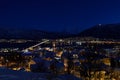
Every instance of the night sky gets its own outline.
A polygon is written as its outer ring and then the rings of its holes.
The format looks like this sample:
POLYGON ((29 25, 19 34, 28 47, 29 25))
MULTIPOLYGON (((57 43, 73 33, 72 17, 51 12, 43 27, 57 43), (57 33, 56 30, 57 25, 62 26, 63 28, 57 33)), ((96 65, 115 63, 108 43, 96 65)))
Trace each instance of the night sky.
POLYGON ((2 25, 12 27, 24 27, 29 28, 29 27, 33 28, 37 28, 42 30, 51 31, 61 32, 64 31, 75 33, 83 30, 93 26, 97 24, 101 24, 116 23, 120 23, 120 0, 0 0, 0 26, 2 25))

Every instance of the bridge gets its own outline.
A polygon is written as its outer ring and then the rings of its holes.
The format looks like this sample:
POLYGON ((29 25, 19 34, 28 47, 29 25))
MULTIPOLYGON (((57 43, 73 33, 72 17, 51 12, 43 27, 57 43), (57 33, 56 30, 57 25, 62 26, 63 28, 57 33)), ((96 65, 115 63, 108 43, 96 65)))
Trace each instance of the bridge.
POLYGON ((21 51, 26 52, 30 51, 29 50, 39 46, 42 44, 45 44, 43 43, 49 42, 49 40, 45 40, 35 45, 29 47, 21 51))

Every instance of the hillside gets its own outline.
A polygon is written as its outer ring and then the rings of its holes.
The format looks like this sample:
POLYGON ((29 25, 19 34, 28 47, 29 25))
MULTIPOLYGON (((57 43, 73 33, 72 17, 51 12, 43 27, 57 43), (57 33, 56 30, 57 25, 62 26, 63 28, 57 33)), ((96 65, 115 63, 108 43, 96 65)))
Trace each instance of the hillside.
POLYGON ((71 34, 63 33, 51 32, 43 31, 36 29, 27 29, 17 28, 13 28, 1 27, 0 30, 0 39, 4 39, 2 38, 7 39, 36 39, 34 40, 46 38, 49 39, 53 39, 60 38, 69 37, 70 35, 71 34))
POLYGON ((95 26, 85 30, 78 34, 77 36, 84 37, 92 37, 100 38, 104 39, 102 38, 107 39, 120 39, 120 24, 110 24, 102 25, 100 24, 95 26))

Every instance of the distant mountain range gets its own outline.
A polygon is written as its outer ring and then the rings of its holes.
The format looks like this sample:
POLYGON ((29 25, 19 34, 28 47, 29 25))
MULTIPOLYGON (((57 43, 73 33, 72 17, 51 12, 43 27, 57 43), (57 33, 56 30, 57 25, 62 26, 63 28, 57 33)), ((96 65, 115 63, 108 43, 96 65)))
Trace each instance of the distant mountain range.
POLYGON ((4 27, 0 27, 0 39, 35 39, 36 40, 45 38, 54 39, 59 38, 63 38, 71 36, 69 33, 61 33, 57 32, 59 33, 55 32, 51 32, 43 31, 36 29, 27 29, 23 28, 25 29, 20 28, 16 28, 4 27))
POLYGON ((78 34, 77 35, 77 36, 82 37, 92 37, 106 39, 120 39, 120 24, 107 24, 103 25, 99 24, 99 25, 94 26, 81 32, 78 34))
POLYGON ((81 32, 78 34, 73 34, 75 35, 67 33, 51 32, 43 31, 36 29, 30 29, 16 28, 4 27, 0 27, 0 39, 32 39, 36 40, 45 38, 46 40, 46 38, 49 39, 66 38, 69 37, 92 37, 106 39, 120 39, 120 24, 107 24, 103 25, 99 24, 99 25, 94 26, 81 32))

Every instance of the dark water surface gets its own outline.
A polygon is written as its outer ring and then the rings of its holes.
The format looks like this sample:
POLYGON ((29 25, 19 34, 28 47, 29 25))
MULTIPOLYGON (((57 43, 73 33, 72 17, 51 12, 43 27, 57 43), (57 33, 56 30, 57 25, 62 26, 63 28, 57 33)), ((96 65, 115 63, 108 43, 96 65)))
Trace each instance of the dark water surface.
POLYGON ((36 42, 27 42, 25 43, 0 43, 0 48, 21 48, 21 49, 29 47, 34 45, 38 43, 36 42))

